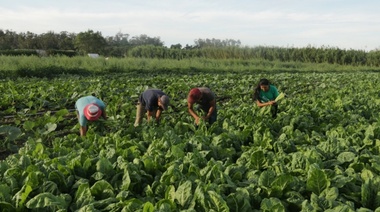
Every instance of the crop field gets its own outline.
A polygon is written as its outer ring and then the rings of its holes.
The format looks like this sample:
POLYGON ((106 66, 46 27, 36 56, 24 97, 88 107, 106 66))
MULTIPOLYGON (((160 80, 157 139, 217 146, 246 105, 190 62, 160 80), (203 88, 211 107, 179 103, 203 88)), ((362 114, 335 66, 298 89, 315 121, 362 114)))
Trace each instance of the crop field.
POLYGON ((88 76, 66 75, 53 78, 20 78, 0 81, 1 100, 0 105, 0 208, 4 211, 204 211, 380 211, 380 79, 378 73, 358 71, 342 72, 311 72, 260 71, 235 73, 225 72, 183 73, 151 71, 88 76), (161 124, 145 123, 135 129, 133 125, 136 114, 136 104, 139 94, 147 88, 160 88, 171 97, 171 102, 175 107, 163 112, 161 124), (187 111, 187 93, 194 86, 207 86, 217 94, 218 121, 210 126, 203 123, 196 127, 192 118, 187 111), (74 110, 75 101, 80 97, 93 94, 104 101, 109 119, 91 123, 86 137, 79 137, 79 126, 74 110), (273 118, 256 106, 252 100, 253 90, 260 78, 268 78, 286 97, 279 102, 279 112, 277 118, 273 118))

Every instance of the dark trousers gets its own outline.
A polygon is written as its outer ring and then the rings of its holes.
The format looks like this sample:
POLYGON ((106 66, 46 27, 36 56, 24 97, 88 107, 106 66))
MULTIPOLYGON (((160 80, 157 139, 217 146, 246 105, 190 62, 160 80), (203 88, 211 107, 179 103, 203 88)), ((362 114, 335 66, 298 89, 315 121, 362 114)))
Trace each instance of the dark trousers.
MULTIPOLYGON (((217 117, 217 107, 215 107, 215 109, 211 115, 208 120, 208 122, 210 125, 214 123, 215 121, 216 123, 217 117)), ((200 106, 197 106, 196 108, 198 111, 201 110, 205 113, 207 114, 209 110, 209 108, 204 107, 204 108, 200 106)))
POLYGON ((273 118, 276 118, 277 116, 278 106, 279 105, 275 104, 271 106, 271 113, 273 118))

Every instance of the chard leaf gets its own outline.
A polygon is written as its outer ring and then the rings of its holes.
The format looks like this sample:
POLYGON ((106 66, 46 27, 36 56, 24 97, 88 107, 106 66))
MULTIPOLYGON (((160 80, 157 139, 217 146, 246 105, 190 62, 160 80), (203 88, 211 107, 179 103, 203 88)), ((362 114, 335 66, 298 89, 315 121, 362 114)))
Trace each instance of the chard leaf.
POLYGON ((306 186, 306 189, 318 195, 322 193, 323 190, 330 186, 330 182, 327 177, 327 176, 317 165, 313 164, 312 164, 309 169, 308 174, 306 186))
POLYGON ((278 102, 278 101, 283 99, 285 96, 286 95, 282 92, 276 97, 275 101, 278 102))
POLYGON ((183 150, 183 146, 181 145, 173 145, 171 148, 172 155, 176 158, 182 158, 186 155, 185 154, 183 150))
POLYGON ((124 174, 122 180, 122 189, 124 190, 128 190, 131 184, 131 181, 128 169, 126 167, 124 170, 124 174))
POLYGON ((191 181, 188 180, 183 183, 184 184, 179 185, 179 186, 175 194, 175 199, 178 200, 179 204, 186 209, 192 199, 193 198, 192 191, 192 185, 191 181))
POLYGON ((49 123, 51 122, 47 123, 44 127, 45 127, 45 132, 44 130, 43 134, 47 134, 53 131, 57 128, 57 124, 53 123, 49 123))
POLYGON ((339 190, 335 187, 331 188, 328 188, 324 190, 323 194, 324 194, 326 199, 332 201, 334 201, 338 198, 339 194, 339 190))
POLYGON ((195 190, 194 194, 195 196, 195 201, 199 201, 200 204, 205 211, 207 211, 208 207, 206 205, 205 194, 202 188, 203 188, 203 185, 201 184, 199 184, 195 190))
POLYGON ((165 193, 165 197, 166 199, 170 199, 170 200, 174 201, 176 197, 176 194, 174 185, 169 185, 169 187, 168 185, 165 193))
POLYGON ((280 200, 276 198, 269 198, 271 199, 265 198, 261 203, 260 209, 263 211, 273 212, 276 211, 280 212, 284 212, 286 211, 284 206, 280 200))
POLYGON ((112 176, 113 170, 112 164, 108 159, 103 157, 104 158, 100 158, 98 162, 96 164, 96 169, 97 171, 102 173, 106 175, 112 176))
POLYGON ((159 211, 168 212, 174 211, 175 207, 175 205, 171 200, 165 199, 160 200, 157 204, 159 209, 159 211))
POLYGON ((94 199, 92 195, 91 196, 91 191, 89 187, 88 183, 82 183, 84 184, 80 184, 75 194, 74 205, 72 206, 76 208, 74 209, 79 209, 94 202, 94 199))
POLYGON ((86 205, 82 207, 78 210, 76 211, 79 212, 97 212, 100 210, 97 210, 93 204, 88 204, 90 205, 86 205))
POLYGON ((265 163, 266 159, 264 155, 263 151, 259 150, 259 151, 254 152, 251 157, 251 164, 255 170, 260 170, 263 166, 265 163))
POLYGON ((31 191, 33 190, 31 186, 29 185, 24 185, 20 191, 16 193, 17 194, 13 197, 16 199, 16 208, 23 208, 25 202, 31 191))
POLYGON ((11 204, 9 202, 1 201, 0 202, 0 207, 4 212, 8 211, 12 212, 10 211, 16 211, 15 207, 11 204))
POLYGON ((208 194, 210 198, 210 202, 211 202, 213 206, 212 208, 215 208, 216 211, 229 211, 229 209, 226 202, 225 201, 219 194, 214 191, 210 190, 209 192, 208 190, 208 194))
POLYGON ((252 207, 250 203, 250 199, 248 190, 244 188, 238 188, 236 192, 231 194, 227 197, 227 202, 228 206, 231 211, 247 212, 251 211, 252 207))
POLYGON ((112 185, 108 183, 108 182, 104 180, 99 180, 101 181, 97 181, 91 188, 90 187, 91 193, 96 199, 104 199, 108 198, 113 197, 115 196, 112 185))
POLYGON ((144 212, 154 212, 154 206, 151 202, 147 202, 144 204, 143 211, 144 212))
POLYGON ((365 183, 362 184, 361 191, 361 201, 363 205, 364 206, 371 209, 375 210, 376 208, 380 207, 380 188, 379 190, 380 184, 380 177, 374 177, 376 178, 366 180, 365 183))
POLYGON ((275 178, 271 185, 272 188, 276 190, 281 191, 281 193, 286 192, 287 187, 294 181, 293 177, 289 174, 284 174, 275 178))
POLYGON ((267 171, 263 171, 260 175, 258 183, 259 185, 264 187, 269 188, 271 184, 275 178, 275 172, 271 170, 265 170, 267 171))
POLYGON ((361 173, 361 179, 362 177, 363 181, 366 181, 374 178, 375 177, 374 173, 370 170, 366 169, 363 169, 361 173))
POLYGON ((22 133, 20 129, 16 127, 10 126, 0 126, 0 135, 2 135, 2 134, 6 136, 6 139, 10 140, 8 141, 13 141, 17 139, 22 133))
POLYGON ((347 205, 339 205, 335 207, 330 209, 325 210, 325 212, 338 212, 336 211, 341 212, 353 212, 355 211, 354 208, 350 207, 347 205))
POLYGON ((348 162, 352 162, 355 159, 356 155, 355 153, 351 152, 343 152, 339 154, 337 158, 338 161, 342 163, 348 162))
POLYGON ((26 203, 26 207, 30 209, 47 208, 51 207, 50 208, 50 209, 54 208, 59 209, 67 209, 71 198, 68 194, 63 194, 59 196, 56 196, 51 193, 45 192, 47 193, 41 193, 37 195, 31 199, 26 203))

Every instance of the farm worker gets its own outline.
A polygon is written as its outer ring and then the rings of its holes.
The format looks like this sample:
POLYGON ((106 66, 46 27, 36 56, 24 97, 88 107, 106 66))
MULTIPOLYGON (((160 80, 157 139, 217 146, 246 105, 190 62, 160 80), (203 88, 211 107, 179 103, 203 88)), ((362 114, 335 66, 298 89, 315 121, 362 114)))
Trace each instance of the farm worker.
POLYGON ((273 106, 271 109, 272 116, 274 119, 277 115, 278 105, 276 101, 275 100, 279 95, 279 93, 276 87, 270 83, 268 79, 263 78, 262 80, 261 78, 258 84, 254 90, 253 100, 256 101, 257 106, 262 107, 269 106, 273 106))
POLYGON ((205 87, 198 87, 190 90, 187 100, 188 104, 188 111, 193 118, 195 119, 195 122, 198 126, 200 119, 207 121, 210 124, 214 123, 217 119, 216 97, 215 95, 209 88, 205 87), (204 116, 200 116, 194 111, 193 106, 196 102, 199 106, 201 110, 203 110, 206 115, 204 116))
POLYGON ((107 118, 106 113, 106 109, 105 111, 106 106, 104 102, 94 96, 86 96, 80 98, 76 101, 75 106, 77 114, 77 116, 80 126, 80 134, 81 136, 85 136, 87 132, 87 122, 90 121, 94 121, 98 120, 101 115, 106 121, 107 118))
POLYGON ((159 123, 162 111, 167 110, 169 105, 170 105, 170 100, 168 96, 162 91, 158 89, 146 89, 139 97, 137 107, 136 115, 136 119, 134 125, 136 127, 140 125, 145 112, 146 112, 147 116, 147 119, 148 123, 150 122, 152 115, 155 119, 156 123, 159 123))

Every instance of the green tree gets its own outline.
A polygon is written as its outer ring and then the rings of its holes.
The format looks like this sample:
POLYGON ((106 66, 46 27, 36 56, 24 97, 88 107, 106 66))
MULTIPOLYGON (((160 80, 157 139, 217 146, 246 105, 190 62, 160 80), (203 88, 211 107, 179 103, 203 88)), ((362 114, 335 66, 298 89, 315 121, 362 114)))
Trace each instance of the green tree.
POLYGON ((86 32, 82 32, 77 35, 74 42, 75 47, 78 51, 80 54, 95 53, 99 53, 99 54, 103 53, 104 49, 105 48, 107 44, 105 39, 102 35, 101 32, 94 32, 93 30, 89 30, 86 32))
POLYGON ((160 37, 150 37, 144 34, 137 36, 132 37, 129 41, 130 44, 134 46, 145 45, 162 46, 164 45, 164 41, 163 43, 160 39, 160 37))

